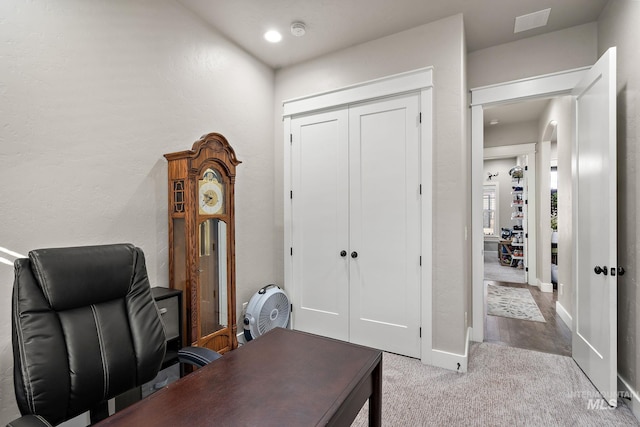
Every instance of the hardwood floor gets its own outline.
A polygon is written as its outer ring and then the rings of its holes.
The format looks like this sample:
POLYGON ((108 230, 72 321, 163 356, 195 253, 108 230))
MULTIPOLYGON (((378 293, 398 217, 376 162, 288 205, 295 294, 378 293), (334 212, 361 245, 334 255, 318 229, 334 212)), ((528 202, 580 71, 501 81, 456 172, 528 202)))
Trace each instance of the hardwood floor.
POLYGON ((512 287, 525 288, 529 289, 541 312, 545 319, 545 323, 533 321, 515 319, 490 315, 485 315, 485 341, 498 344, 567 356, 571 356, 571 332, 557 314, 555 308, 557 297, 557 291, 550 293, 541 292, 537 287, 523 284, 484 280, 485 307, 486 313, 486 300, 487 284, 512 287))

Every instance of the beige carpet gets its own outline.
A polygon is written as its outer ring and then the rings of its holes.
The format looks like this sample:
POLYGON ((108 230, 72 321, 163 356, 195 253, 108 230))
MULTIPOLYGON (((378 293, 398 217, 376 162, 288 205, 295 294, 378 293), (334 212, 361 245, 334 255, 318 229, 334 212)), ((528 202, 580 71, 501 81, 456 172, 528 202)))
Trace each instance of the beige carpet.
MULTIPOLYGON (((485 343, 479 344, 475 343, 471 346, 468 372, 464 374, 424 365, 418 360, 387 353, 383 357, 383 397, 382 426, 636 426, 640 425, 628 408, 623 404, 616 409, 597 409, 589 408, 589 399, 598 399, 599 395, 593 386, 571 358, 567 357, 485 343)), ((368 406, 366 404, 352 425, 367 426, 368 406)))
POLYGON ((484 256, 484 279, 487 280, 499 281, 515 283, 525 283, 524 276, 524 270, 508 266, 503 266, 500 264, 497 251, 485 251, 484 256))

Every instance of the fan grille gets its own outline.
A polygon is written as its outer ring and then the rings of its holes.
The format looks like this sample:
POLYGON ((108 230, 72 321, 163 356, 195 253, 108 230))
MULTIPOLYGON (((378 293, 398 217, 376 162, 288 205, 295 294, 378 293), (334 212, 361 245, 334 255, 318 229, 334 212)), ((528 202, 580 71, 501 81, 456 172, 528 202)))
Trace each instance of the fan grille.
POLYGON ((260 336, 261 335, 276 327, 286 327, 289 317, 290 307, 288 299, 284 293, 279 292, 269 296, 262 307, 259 316, 257 325, 260 336))

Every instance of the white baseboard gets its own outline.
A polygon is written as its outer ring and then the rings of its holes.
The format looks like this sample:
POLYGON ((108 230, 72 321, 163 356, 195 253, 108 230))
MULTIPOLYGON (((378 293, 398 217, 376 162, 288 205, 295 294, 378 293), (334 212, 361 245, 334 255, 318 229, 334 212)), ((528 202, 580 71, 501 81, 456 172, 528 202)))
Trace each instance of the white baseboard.
POLYGON ((556 301, 556 312, 570 330, 572 330, 572 317, 565 308, 561 305, 559 301, 556 301))
POLYGON ((471 334, 471 329, 470 326, 467 330, 465 348, 464 354, 457 354, 434 349, 431 352, 431 365, 463 373, 467 372, 468 362, 469 346, 471 334))
POLYGON ((243 328, 241 332, 237 333, 237 341, 239 346, 246 344, 246 340, 244 334, 244 330, 243 328))
POLYGON ((538 286, 542 292, 550 293, 553 292, 553 284, 551 283, 546 283, 539 280, 538 281, 538 286))
POLYGON ((631 410, 636 419, 640 420, 640 397, 628 383, 622 378, 619 376, 617 377, 618 383, 618 389, 620 392, 620 396, 627 404, 631 410), (631 399, 627 399, 629 396, 631 399))

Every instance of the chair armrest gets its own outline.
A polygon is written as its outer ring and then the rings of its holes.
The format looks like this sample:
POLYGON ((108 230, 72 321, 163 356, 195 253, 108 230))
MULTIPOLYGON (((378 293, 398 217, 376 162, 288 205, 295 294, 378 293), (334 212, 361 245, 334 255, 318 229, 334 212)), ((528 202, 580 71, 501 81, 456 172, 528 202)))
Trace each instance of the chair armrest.
POLYGON ((46 421, 43 417, 36 415, 26 415, 8 423, 6 427, 52 427, 52 425, 46 421))
POLYGON ((178 358, 180 363, 187 363, 198 367, 202 367, 215 360, 219 359, 222 355, 210 349, 202 347, 196 347, 190 346, 182 348, 178 352, 178 358))

